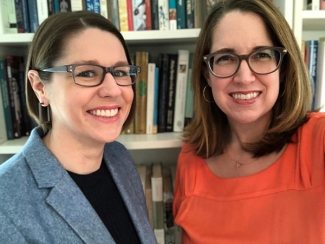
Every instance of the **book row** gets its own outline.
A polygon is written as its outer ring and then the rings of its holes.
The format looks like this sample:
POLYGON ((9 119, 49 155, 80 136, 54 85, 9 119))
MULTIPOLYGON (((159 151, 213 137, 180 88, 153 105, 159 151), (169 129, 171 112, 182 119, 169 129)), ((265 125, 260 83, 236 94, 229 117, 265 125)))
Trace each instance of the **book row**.
POLYGON ((181 244, 181 228, 174 224, 173 210, 174 188, 175 184, 176 164, 171 165, 158 163, 154 163, 150 165, 136 165, 142 184, 147 206, 149 219, 155 234, 158 244, 181 244))
POLYGON ((100 14, 111 21, 121 31, 158 30, 171 30, 191 28, 200 28, 202 24, 203 19, 207 14, 211 7, 218 0, 207 0, 203 1, 187 0, 27 0, 2 0, 1 3, 0 33, 34 33, 40 24, 50 15, 61 12, 67 12, 85 10, 100 14))
POLYGON ((137 78, 135 95, 136 103, 136 111, 134 123, 123 131, 127 134, 152 134, 164 132, 182 132, 187 123, 193 118, 193 92, 190 85, 192 68, 193 56, 188 50, 178 50, 177 53, 159 53, 157 63, 149 62, 149 53, 145 51, 136 52, 135 57, 135 64, 141 67, 141 72, 137 78))
POLYGON ((303 0, 304 2, 303 1, 304 6, 304 10, 316 10, 314 11, 321 10, 325 10, 325 0, 303 0))
POLYGON ((312 109, 319 109, 325 113, 325 95, 324 97, 325 91, 325 37, 322 37, 317 40, 308 40, 302 42, 302 48, 304 60, 310 75, 310 81, 313 94, 312 109))

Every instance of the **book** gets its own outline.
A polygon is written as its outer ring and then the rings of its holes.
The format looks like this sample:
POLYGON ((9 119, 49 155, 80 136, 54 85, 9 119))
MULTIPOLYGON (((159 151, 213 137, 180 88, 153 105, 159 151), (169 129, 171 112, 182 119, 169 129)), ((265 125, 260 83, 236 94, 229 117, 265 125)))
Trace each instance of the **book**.
POLYGON ((145 12, 146 26, 146 30, 152 30, 152 16, 151 7, 152 9, 151 4, 151 0, 145 0, 145 5, 146 7, 145 12))
POLYGON ((186 0, 177 0, 176 12, 177 20, 177 29, 185 29, 186 27, 186 0))
POLYGON ((202 1, 193 1, 194 7, 193 16, 194 14, 194 28, 200 28, 202 27, 203 19, 203 12, 202 14, 203 8, 202 10, 203 6, 202 1))
POLYGON ((48 16, 48 1, 46 0, 37 0, 37 5, 38 21, 40 25, 46 18, 48 18, 49 14, 48 16))
POLYGON ((154 228, 153 211, 152 191, 151 179, 152 171, 151 165, 146 165, 146 172, 145 189, 145 198, 148 211, 149 221, 152 228, 154 228))
POLYGON ((176 30, 177 28, 177 11, 176 4, 177 0, 169 0, 169 16, 170 30, 176 30))
POLYGON ((164 225, 165 243, 175 243, 175 229, 174 224, 173 207, 173 203, 174 197, 170 169, 168 165, 164 165, 162 168, 163 182, 163 191, 164 211, 164 225))
POLYGON ((193 118, 194 102, 194 96, 192 87, 191 83, 192 73, 192 69, 194 54, 190 52, 189 61, 188 75, 187 82, 186 98, 185 107, 185 116, 184 127, 188 125, 192 119, 193 118))
POLYGON ((1 9, 0 7, 1 13, 2 23, 0 27, 3 30, 0 33, 4 33, 4 34, 8 33, 9 34, 13 34, 18 33, 17 24, 16 8, 14 0, 1 0, 0 5, 1 3, 1 9))
POLYGON ((88 11, 96 13, 101 14, 100 5, 100 0, 86 0, 85 5, 85 9, 88 11))
POLYGON ((80 11, 85 9, 84 5, 83 0, 70 0, 71 2, 71 11, 80 11))
POLYGON ((317 70, 317 60, 318 44, 318 40, 309 40, 305 42, 306 52, 307 67, 309 72, 312 90, 313 92, 312 109, 315 109, 315 92, 316 82, 317 76, 316 78, 317 70))
POLYGON ((185 114, 186 91, 187 89, 188 72, 189 56, 189 51, 187 50, 179 50, 178 53, 178 62, 177 73, 176 90, 175 101, 174 120, 174 124, 173 128, 174 132, 182 132, 184 128, 185 114))
POLYGON ((106 0, 100 0, 100 14, 107 19, 109 19, 109 15, 108 14, 109 10, 108 1, 106 0))
POLYGON ((152 30, 159 30, 159 11, 158 11, 159 9, 158 0, 151 0, 151 9, 152 25, 152 30))
POLYGON ((169 21, 169 0, 158 0, 158 4, 159 22, 159 30, 169 30, 170 26, 169 21))
POLYGON ((168 75, 169 59, 169 54, 165 53, 160 53, 159 56, 158 66, 159 68, 159 85, 158 112, 158 132, 166 132, 167 115, 168 89, 169 79, 168 75))
POLYGON ((135 133, 138 134, 145 134, 146 132, 146 126, 147 104, 147 80, 148 70, 149 54, 150 53, 142 51, 144 52, 137 51, 139 52, 136 52, 136 65, 140 67, 141 67, 141 71, 137 78, 135 95, 136 103, 135 126, 135 133))
POLYGON ((37 4, 36 0, 28 0, 28 14, 30 27, 30 31, 33 33, 35 32, 39 25, 37 9, 37 4))
POLYGON ((194 28, 194 0, 186 0, 186 18, 187 22, 186 23, 186 27, 187 29, 194 28))
POLYGON ((148 63, 148 67, 147 84, 147 106, 146 125, 146 133, 149 134, 153 134, 154 113, 154 108, 155 88, 155 72, 156 64, 154 63, 148 63))
POLYGON ((169 62, 168 71, 168 75, 169 79, 168 83, 167 100, 167 115, 166 128, 166 132, 173 132, 174 113, 175 105, 176 82, 177 74, 177 63, 178 55, 176 54, 169 54, 169 59, 168 64, 169 62))
POLYGON ((119 27, 120 31, 127 31, 129 30, 128 21, 127 2, 127 0, 118 0, 118 4, 119 22, 119 27))
POLYGON ((4 60, 0 60, 0 143, 1 143, 8 140, 7 134, 7 130, 6 123, 7 115, 5 111, 5 106, 8 107, 8 100, 4 100, 5 96, 3 96, 3 93, 8 92, 4 89, 6 89, 6 86, 3 86, 3 83, 5 83, 6 76, 4 68, 4 60))
POLYGON ((28 16, 27 0, 15 0, 16 17, 17 21, 17 32, 20 33, 28 33, 30 32, 28 16))
POLYGON ((153 214, 154 227, 154 231, 157 241, 158 244, 165 244, 164 231, 164 212, 163 191, 163 184, 162 171, 162 167, 161 163, 154 163, 152 166, 152 173, 151 180, 152 192, 153 214))
POLYGON ((133 0, 133 8, 131 12, 131 17, 133 17, 133 27, 135 31, 144 30, 145 30, 147 29, 146 24, 146 2, 148 1, 140 0, 133 0))
POLYGON ((55 13, 54 4, 54 0, 50 0, 46 1, 48 2, 48 14, 49 16, 54 14, 55 13))
MULTIPOLYGON (((132 31, 134 30, 133 15, 133 0, 127 0, 126 3, 127 1, 127 15, 128 27, 128 31, 132 31)), ((135 1, 137 0, 134 0, 135 1)))
POLYGON ((143 192, 145 192, 145 188, 146 174, 146 166, 144 165, 136 165, 136 169, 139 175, 143 190, 143 192))
POLYGON ((155 69, 155 73, 154 90, 155 90, 154 95, 154 105, 153 122, 153 126, 152 133, 154 134, 158 133, 158 108, 159 90, 159 67, 156 67, 155 69))
POLYGON ((307 0, 307 4, 306 7, 307 5, 307 10, 316 10, 316 11, 320 10, 320 4, 321 0, 307 0))
POLYGON ((119 0, 107 0, 110 1, 110 8, 111 20, 114 25, 120 30, 119 14, 118 1, 119 0))
POLYGON ((317 108, 321 108, 321 110, 319 111, 325 112, 325 37, 321 37, 318 41, 317 63, 317 70, 315 96, 315 107, 317 108))

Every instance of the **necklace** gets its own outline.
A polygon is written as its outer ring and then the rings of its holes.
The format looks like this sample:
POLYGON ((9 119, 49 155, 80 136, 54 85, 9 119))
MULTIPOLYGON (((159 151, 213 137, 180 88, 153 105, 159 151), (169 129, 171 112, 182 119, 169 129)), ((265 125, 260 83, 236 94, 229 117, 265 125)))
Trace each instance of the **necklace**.
POLYGON ((242 165, 248 165, 256 162, 257 159, 256 158, 252 158, 254 159, 252 162, 244 164, 245 163, 240 163, 239 161, 235 159, 231 156, 230 155, 228 151, 229 150, 224 150, 224 151, 228 158, 235 162, 237 171, 242 165))

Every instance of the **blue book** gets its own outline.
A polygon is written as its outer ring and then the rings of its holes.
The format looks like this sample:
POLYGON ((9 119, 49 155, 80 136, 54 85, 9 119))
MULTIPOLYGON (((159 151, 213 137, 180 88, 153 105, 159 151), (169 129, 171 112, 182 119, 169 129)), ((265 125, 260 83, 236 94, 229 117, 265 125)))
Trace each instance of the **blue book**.
POLYGON ((159 91, 159 67, 156 67, 155 70, 154 92, 154 107, 153 112, 154 110, 153 117, 153 133, 157 133, 158 131, 158 109, 159 91))
POLYGON ((94 12, 100 14, 100 0, 86 0, 86 10, 92 12, 94 12))
POLYGON ((60 7, 59 0, 55 0, 53 1, 54 3, 54 13, 59 13, 60 11, 60 7))
POLYGON ((29 16, 30 32, 34 33, 38 27, 39 26, 38 15, 37 8, 37 4, 36 0, 29 0, 28 3, 28 12, 29 16))
POLYGON ((186 0, 178 0, 177 3, 176 9, 177 17, 177 29, 185 29, 186 27, 186 0))
POLYGON ((27 0, 15 0, 16 15, 17 19, 17 23, 18 33, 29 33, 30 31, 29 18, 28 11, 27 0))

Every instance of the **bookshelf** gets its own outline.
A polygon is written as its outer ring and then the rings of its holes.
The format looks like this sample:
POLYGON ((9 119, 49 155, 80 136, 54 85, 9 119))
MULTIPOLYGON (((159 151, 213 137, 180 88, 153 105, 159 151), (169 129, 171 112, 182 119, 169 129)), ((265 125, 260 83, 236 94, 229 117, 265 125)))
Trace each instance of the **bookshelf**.
MULTIPOLYGON (((163 31, 156 30, 148 31, 140 31, 122 32, 132 55, 137 51, 149 51, 150 55, 149 59, 156 62, 158 53, 162 51, 176 53, 178 49, 187 49, 191 52, 194 51, 196 39, 200 32, 200 29, 181 29, 183 30, 163 31)), ((181 137, 181 133, 162 133, 154 135, 122 135, 117 139, 128 148, 134 158, 136 163, 149 163, 158 159, 165 163, 176 163, 177 157, 182 145, 181 137)), ((274 0, 274 2, 280 9, 285 16, 289 24, 292 27, 299 44, 303 40, 325 36, 325 10, 317 11, 303 10, 303 1, 285 0, 274 0)), ((27 50, 28 45, 32 39, 33 35, 29 33, 23 34, 4 34, 0 33, 0 58, 3 58, 6 54, 25 55, 27 50)), ((5 142, 0 144, 0 163, 19 151, 27 140, 27 137, 5 142)))

